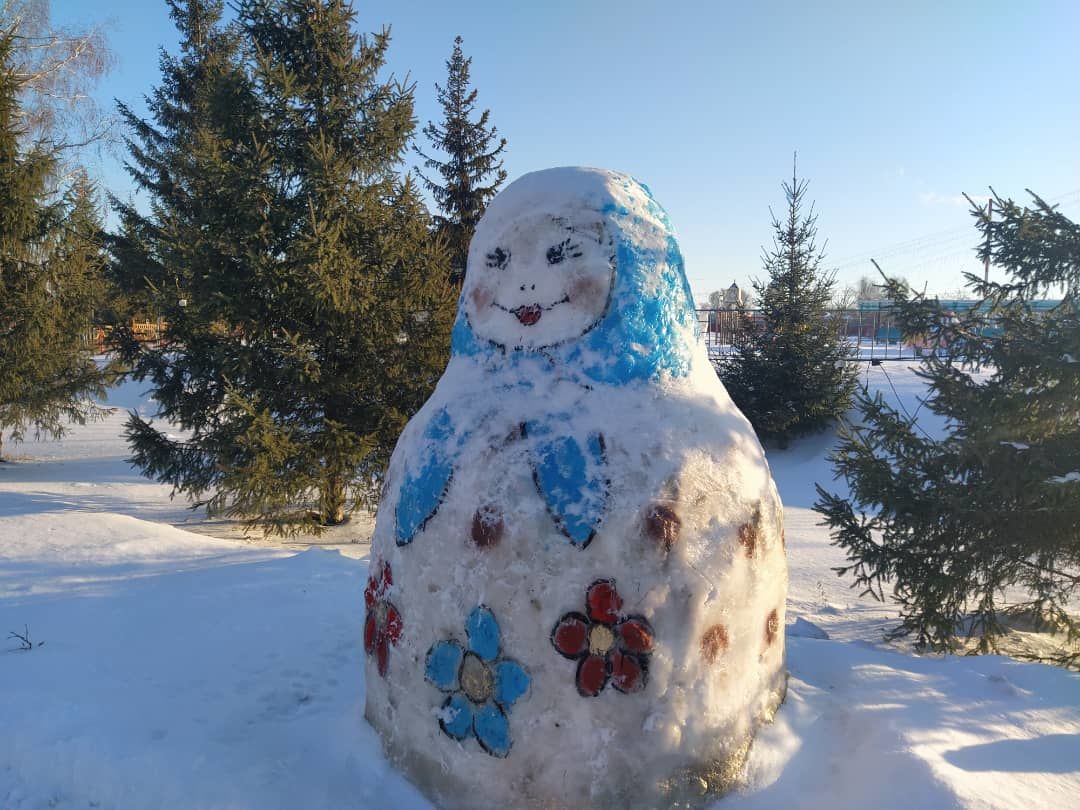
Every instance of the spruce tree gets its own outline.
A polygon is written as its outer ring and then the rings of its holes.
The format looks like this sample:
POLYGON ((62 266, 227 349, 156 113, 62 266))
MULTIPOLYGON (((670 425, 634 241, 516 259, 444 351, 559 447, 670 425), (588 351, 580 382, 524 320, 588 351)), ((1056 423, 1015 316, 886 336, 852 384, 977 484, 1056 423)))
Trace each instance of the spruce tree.
MULTIPOLYGON (((133 413, 127 427, 135 465, 209 509, 283 535, 341 523, 355 507, 372 503, 399 431, 427 397, 445 364, 454 303, 445 254, 428 233, 429 216, 414 186, 397 171, 414 128, 411 88, 380 78, 389 41, 388 31, 363 39, 352 32, 353 11, 341 0, 252 0, 239 4, 236 28, 220 29, 220 3, 199 2, 200 20, 214 19, 205 41, 191 34, 193 14, 176 14, 186 50, 158 92, 168 100, 132 147, 138 161, 163 144, 162 166, 146 175, 156 205, 149 220, 132 222, 117 258, 134 275, 146 266, 160 268, 151 291, 169 319, 168 337, 136 371, 152 380, 161 415, 185 432, 180 439, 133 413), (190 86, 190 100, 177 92, 190 86)), ((197 4, 175 2, 184 11, 197 4)))
MULTIPOLYGON (((211 334, 204 334, 200 307, 219 293, 216 285, 229 274, 230 266, 254 241, 236 226, 245 207, 251 207, 243 190, 229 185, 235 178, 235 166, 251 144, 255 109, 254 93, 243 67, 242 37, 236 26, 222 26, 223 0, 165 0, 179 34, 180 54, 160 53, 161 84, 144 99, 152 117, 143 120, 124 102, 117 105, 126 130, 127 170, 139 192, 151 203, 149 207, 114 198, 110 201, 121 225, 117 233, 108 235, 112 274, 122 306, 111 338, 137 379, 151 378, 163 413, 184 423, 196 414, 172 412, 173 402, 163 391, 182 384, 183 368, 171 362, 176 351, 196 347, 209 352, 226 351, 211 334), (169 325, 169 339, 160 346, 135 343, 125 322, 133 317, 161 319, 169 325)), ((220 397, 204 390, 200 408, 220 405, 220 397)))
MULTIPOLYGON (((887 281, 886 294, 895 301, 904 336, 923 335, 940 348, 919 371, 929 392, 920 407, 946 421, 941 439, 926 434, 910 414, 898 412, 879 395, 862 394, 857 402, 862 418, 846 429, 832 459, 838 477, 846 479, 851 497, 830 494, 819 486, 818 510, 850 563, 836 570, 882 600, 886 584, 901 607, 902 622, 892 636, 913 634, 917 647, 952 650, 975 638, 981 651, 993 650, 1003 630, 1003 608, 1021 613, 1041 627, 1067 631, 1063 639, 1072 642, 1080 632, 1080 622, 1066 610, 1080 585, 1080 226, 1034 195, 1030 209, 996 196, 993 220, 977 205, 972 210, 985 241, 979 255, 1007 275, 1000 283, 967 273, 967 288, 979 303, 966 313, 947 312, 897 279, 887 281), (1044 298, 1064 295, 1056 305, 1044 298)), ((1080 663, 1075 647, 1059 656, 1063 663, 1080 663)))
POLYGON ((419 173, 425 185, 432 194, 441 213, 434 217, 436 232, 446 239, 450 254, 452 281, 459 286, 464 278, 469 245, 476 227, 487 205, 507 176, 500 157, 506 146, 506 138, 497 138, 497 128, 489 126, 490 110, 484 110, 474 121, 474 112, 478 91, 470 87, 471 58, 465 58, 462 49, 463 39, 458 35, 450 58, 446 63, 448 75, 445 87, 436 84, 437 97, 444 114, 440 126, 429 121, 423 131, 434 149, 445 153, 446 160, 435 159, 416 148, 426 167, 440 175, 441 183, 419 173))
POLYGON ((834 275, 822 269, 823 254, 816 246, 816 215, 811 207, 805 211, 807 182, 799 179, 793 169, 792 181, 782 185, 787 201, 787 216, 782 220, 773 215, 773 247, 763 253, 763 267, 769 278, 753 281, 761 312, 760 320, 746 318, 733 354, 721 361, 718 373, 736 405, 743 411, 762 439, 784 446, 793 436, 819 431, 842 416, 848 408, 855 385, 855 371, 848 361, 849 348, 827 312, 833 296, 834 275))
POLYGON ((108 372, 95 364, 87 336, 103 293, 103 255, 99 238, 100 229, 91 186, 81 178, 63 192, 54 188, 58 184, 56 148, 48 141, 22 143, 26 130, 18 99, 19 83, 13 67, 12 33, 0 31, 0 441, 6 429, 19 441, 30 428, 38 435, 61 436, 70 422, 82 424, 105 413, 92 399, 104 395, 108 372))

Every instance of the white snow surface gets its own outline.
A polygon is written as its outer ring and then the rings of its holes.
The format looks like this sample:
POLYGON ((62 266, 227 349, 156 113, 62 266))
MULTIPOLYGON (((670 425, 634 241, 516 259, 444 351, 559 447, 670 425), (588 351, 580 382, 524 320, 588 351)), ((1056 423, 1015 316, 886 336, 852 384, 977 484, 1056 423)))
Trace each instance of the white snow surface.
MULTIPOLYGON (((18 641, 0 645, 0 809, 70 808, 111 810, 431 808, 417 790, 385 763, 375 732, 364 721, 363 591, 368 561, 325 550, 292 551, 210 538, 178 528, 191 516, 168 498, 168 488, 146 482, 123 463, 122 409, 103 423, 75 428, 63 441, 4 446, 18 461, 0 465, 0 636, 28 627, 35 649, 17 652, 18 641)), ((814 482, 830 481, 824 455, 833 439, 821 435, 768 455, 784 504, 790 578, 788 620, 803 619, 828 632, 829 640, 812 639, 788 624, 788 698, 771 725, 762 728, 751 751, 746 788, 712 805, 723 808, 1080 808, 1080 677, 1061 669, 1002 658, 917 656, 881 643, 881 630, 895 622, 895 608, 859 597, 829 570, 843 561, 811 509, 814 482)), ((867 384, 915 412, 923 385, 909 368, 892 364, 866 370, 867 384)), ((136 384, 112 391, 111 404, 147 409, 136 384)), ((936 428, 923 409, 919 421, 926 430, 936 428)))
POLYGON ((1072 471, 1060 476, 1054 476, 1047 480, 1051 483, 1062 484, 1077 482, 1080 482, 1080 471, 1072 471))

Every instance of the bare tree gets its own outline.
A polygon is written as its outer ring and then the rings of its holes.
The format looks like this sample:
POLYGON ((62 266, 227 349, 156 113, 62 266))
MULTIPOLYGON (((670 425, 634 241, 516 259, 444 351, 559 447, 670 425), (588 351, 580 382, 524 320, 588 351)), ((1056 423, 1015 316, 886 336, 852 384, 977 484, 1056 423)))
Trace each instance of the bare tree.
POLYGON ((845 287, 834 294, 833 303, 834 308, 841 310, 853 309, 860 299, 859 295, 859 291, 854 285, 846 285, 845 287))
POLYGON ((861 276, 855 287, 856 301, 875 301, 883 298, 883 288, 878 281, 868 276, 861 276))
POLYGON ((57 25, 52 21, 48 0, 0 0, 0 30, 12 32, 15 45, 15 76, 20 89, 20 108, 25 121, 26 137, 33 142, 47 142, 51 148, 76 155, 83 149, 104 140, 112 128, 111 117, 95 104, 89 92, 111 66, 112 60, 102 27, 98 24, 87 30, 57 25))

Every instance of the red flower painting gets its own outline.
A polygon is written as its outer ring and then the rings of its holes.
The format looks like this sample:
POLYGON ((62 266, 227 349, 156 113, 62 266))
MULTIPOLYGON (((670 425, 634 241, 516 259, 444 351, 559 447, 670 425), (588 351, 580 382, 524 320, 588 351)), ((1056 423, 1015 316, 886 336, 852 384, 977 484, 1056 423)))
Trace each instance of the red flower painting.
POLYGON ((391 569, 389 563, 383 563, 377 573, 372 573, 369 577, 364 597, 367 610, 364 628, 364 645, 366 653, 375 656, 379 675, 385 677, 388 665, 389 647, 398 643, 403 627, 401 616, 398 610, 386 597, 393 584, 391 569))
POLYGON ((655 642, 652 627, 644 617, 623 615, 622 602, 613 579, 602 579, 591 583, 586 594, 586 614, 575 612, 566 613, 551 631, 551 643, 562 656, 577 661, 576 684, 579 694, 589 697, 596 697, 609 682, 618 692, 631 693, 640 691, 646 686, 649 658, 655 642))

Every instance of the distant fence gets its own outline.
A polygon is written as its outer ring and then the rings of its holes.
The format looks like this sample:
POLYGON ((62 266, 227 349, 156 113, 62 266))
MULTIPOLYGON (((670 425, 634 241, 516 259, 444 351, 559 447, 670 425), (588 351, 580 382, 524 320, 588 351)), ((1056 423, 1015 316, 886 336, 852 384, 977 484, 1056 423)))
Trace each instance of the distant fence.
MULTIPOLYGON (((901 331, 890 308, 871 310, 828 310, 826 316, 849 346, 851 359, 857 361, 916 360, 932 353, 941 356, 949 354, 949 347, 940 345, 932 346, 925 340, 903 341, 901 331)), ((760 328, 764 318, 762 310, 698 309, 697 316, 710 358, 716 361, 733 354, 737 343, 751 330, 760 328)))
MULTIPOLYGON (((133 320, 130 325, 133 337, 139 342, 156 343, 165 335, 167 324, 161 319, 154 321, 145 320, 141 321, 133 320)), ((95 352, 100 354, 105 352, 108 335, 112 327, 108 326, 95 325, 90 327, 86 332, 83 338, 88 345, 92 346, 95 352)))
MULTIPOLYGON (((942 356, 950 354, 947 346, 931 346, 924 340, 904 342, 891 308, 872 310, 828 310, 826 315, 841 337, 849 343, 851 359, 858 361, 873 360, 915 360, 933 353, 942 356)), ((710 358, 715 361, 735 353, 735 345, 749 331, 760 327, 764 317, 762 310, 752 309, 737 310, 704 308, 696 310, 701 332, 710 358)), ((164 335, 168 325, 162 320, 132 321, 130 328, 135 339, 141 342, 157 343, 164 335)), ((83 338, 98 353, 105 352, 110 326, 92 326, 83 338)))

